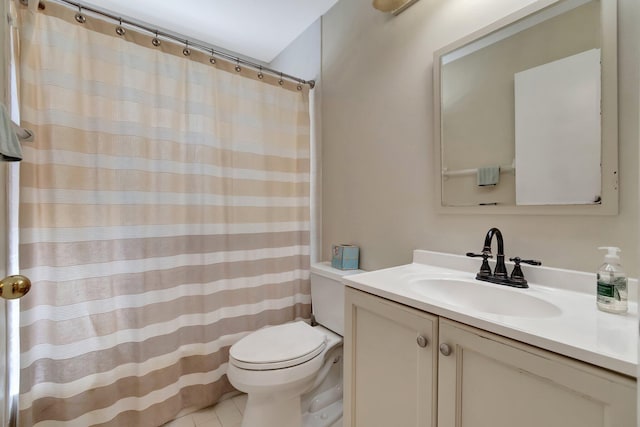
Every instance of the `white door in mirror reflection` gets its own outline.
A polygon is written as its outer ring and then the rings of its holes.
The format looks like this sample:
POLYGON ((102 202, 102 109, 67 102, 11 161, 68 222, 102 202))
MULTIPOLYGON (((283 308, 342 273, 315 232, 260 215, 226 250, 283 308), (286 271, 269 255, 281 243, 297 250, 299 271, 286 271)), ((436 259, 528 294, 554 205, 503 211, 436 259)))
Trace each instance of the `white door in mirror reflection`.
POLYGON ((600 61, 600 49, 594 49, 520 72, 515 74, 515 135, 516 205, 587 204, 601 203, 601 149, 600 84, 601 80, 600 61))

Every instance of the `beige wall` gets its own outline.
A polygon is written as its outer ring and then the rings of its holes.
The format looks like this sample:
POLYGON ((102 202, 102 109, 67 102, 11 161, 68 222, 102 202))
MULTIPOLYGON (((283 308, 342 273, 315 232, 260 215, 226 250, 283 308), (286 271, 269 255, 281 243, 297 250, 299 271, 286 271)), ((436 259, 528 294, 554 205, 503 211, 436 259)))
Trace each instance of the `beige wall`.
POLYGON ((548 266, 594 271, 603 258, 596 248, 603 245, 617 245, 623 249, 623 261, 628 272, 637 277, 638 193, 638 41, 640 37, 636 20, 640 4, 635 0, 619 0, 620 213, 616 216, 593 217, 579 216, 464 215, 438 214, 436 210, 433 133, 432 60, 434 51, 529 4, 533 0, 421 0, 397 18, 372 9, 370 0, 342 0, 323 19, 322 71, 323 241, 323 259, 329 259, 330 243, 352 243, 361 246, 361 266, 368 270, 411 262, 412 249, 419 248, 459 254, 481 250, 485 232, 494 225, 503 231, 507 255, 541 259, 548 266))

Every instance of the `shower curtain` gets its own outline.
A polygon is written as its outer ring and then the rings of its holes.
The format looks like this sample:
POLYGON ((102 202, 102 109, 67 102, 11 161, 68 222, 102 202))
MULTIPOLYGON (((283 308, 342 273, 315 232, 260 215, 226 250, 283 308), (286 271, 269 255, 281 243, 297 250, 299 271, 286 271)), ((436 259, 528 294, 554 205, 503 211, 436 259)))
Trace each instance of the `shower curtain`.
POLYGON ((20 87, 23 124, 36 132, 37 140, 25 147, 21 171, 20 238, 21 271, 33 280, 33 290, 22 300, 20 426, 157 426, 174 418, 184 408, 208 406, 232 389, 225 376, 229 346, 252 330, 310 316, 309 265, 309 134, 308 89, 252 76, 254 71, 235 72, 233 63, 211 64, 205 54, 182 55, 182 46, 152 46, 150 36, 127 30, 126 38, 115 35, 115 25, 89 17, 84 24, 74 21, 75 11, 48 2, 46 11, 34 14, 21 9, 20 87))

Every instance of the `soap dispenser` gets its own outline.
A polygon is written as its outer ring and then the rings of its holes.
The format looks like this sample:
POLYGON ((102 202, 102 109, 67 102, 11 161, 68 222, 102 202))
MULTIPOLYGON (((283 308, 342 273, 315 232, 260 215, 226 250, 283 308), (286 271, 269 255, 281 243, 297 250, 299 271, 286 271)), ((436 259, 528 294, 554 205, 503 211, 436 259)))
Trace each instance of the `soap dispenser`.
POLYGON ((604 261, 597 271, 597 306, 600 310, 612 313, 624 313, 628 311, 627 294, 627 278, 620 264, 620 259, 618 255, 620 249, 616 247, 600 247, 599 250, 607 250, 608 252, 604 257, 604 261))

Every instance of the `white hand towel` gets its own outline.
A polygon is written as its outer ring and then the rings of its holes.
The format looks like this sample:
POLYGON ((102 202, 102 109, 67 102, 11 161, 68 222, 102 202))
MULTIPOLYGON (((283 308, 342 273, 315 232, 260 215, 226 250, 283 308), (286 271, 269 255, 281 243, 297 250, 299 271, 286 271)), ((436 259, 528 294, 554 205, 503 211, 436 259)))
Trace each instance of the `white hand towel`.
POLYGON ((20 144, 16 135, 13 129, 11 120, 7 111, 4 105, 0 103, 0 160, 7 161, 18 161, 22 160, 22 152, 20 144))

